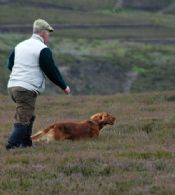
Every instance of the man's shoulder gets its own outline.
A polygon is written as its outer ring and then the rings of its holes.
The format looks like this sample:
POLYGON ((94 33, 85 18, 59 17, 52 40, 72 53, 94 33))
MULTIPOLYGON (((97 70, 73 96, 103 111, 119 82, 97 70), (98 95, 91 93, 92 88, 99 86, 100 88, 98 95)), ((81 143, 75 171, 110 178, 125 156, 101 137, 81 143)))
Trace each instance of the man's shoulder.
POLYGON ((33 39, 29 38, 30 39, 27 39, 17 44, 15 48, 24 48, 22 47, 28 48, 32 47, 34 51, 35 50, 40 51, 45 48, 47 48, 47 44, 46 46, 43 42, 33 39))
POLYGON ((16 47, 20 46, 26 43, 29 39, 25 39, 27 40, 24 40, 20 42, 16 45, 16 47))

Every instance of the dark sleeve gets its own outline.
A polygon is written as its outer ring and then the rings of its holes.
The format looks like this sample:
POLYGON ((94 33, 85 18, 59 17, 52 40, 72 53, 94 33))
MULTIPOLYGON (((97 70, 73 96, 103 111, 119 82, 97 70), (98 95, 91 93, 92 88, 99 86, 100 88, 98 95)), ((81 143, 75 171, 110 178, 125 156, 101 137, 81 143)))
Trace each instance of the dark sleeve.
POLYGON ((40 67, 45 74, 51 81, 64 90, 67 86, 59 70, 55 65, 52 55, 52 51, 48 48, 45 48, 41 50, 39 59, 39 63, 40 67))
POLYGON ((13 50, 9 56, 8 63, 8 68, 11 72, 12 70, 12 69, 14 65, 14 64, 15 50, 13 50))

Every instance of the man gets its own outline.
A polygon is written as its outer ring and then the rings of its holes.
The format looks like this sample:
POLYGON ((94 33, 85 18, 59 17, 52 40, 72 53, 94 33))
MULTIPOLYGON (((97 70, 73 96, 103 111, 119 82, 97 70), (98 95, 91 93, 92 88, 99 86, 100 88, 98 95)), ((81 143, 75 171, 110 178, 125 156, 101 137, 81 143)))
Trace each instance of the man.
POLYGON ((5 149, 9 149, 23 147, 28 147, 32 146, 31 136, 33 123, 35 119, 35 113, 34 115, 35 107, 35 103, 37 96, 44 91, 45 87, 45 78, 44 74, 55 84, 61 88, 66 94, 70 94, 70 89, 65 82, 54 62, 51 51, 46 45, 48 42, 50 32, 53 32, 53 28, 44 20, 38 18, 33 24, 33 35, 28 39, 18 44, 10 55, 9 60, 8 67, 11 71, 10 77, 8 83, 8 87, 9 93, 12 99, 16 104, 16 109, 14 127, 5 149))

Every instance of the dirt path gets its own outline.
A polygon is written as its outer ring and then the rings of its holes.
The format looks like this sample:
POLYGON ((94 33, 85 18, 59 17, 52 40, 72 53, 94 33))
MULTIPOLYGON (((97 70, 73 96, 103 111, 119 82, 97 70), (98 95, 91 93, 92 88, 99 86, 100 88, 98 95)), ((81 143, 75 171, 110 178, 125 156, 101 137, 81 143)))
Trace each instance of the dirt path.
POLYGON ((131 89, 132 85, 134 82, 134 80, 135 82, 138 76, 138 73, 134 72, 129 72, 127 73, 126 74, 126 80, 123 86, 123 92, 125 93, 129 93, 131 89))
MULTIPOLYGON (((106 29, 125 28, 159 28, 159 26, 150 24, 52 24, 55 29, 91 29, 89 28, 96 29, 102 28, 106 29)), ((3 23, 0 27, 0 32, 27 32, 32 28, 31 24, 13 24, 3 25, 3 23)))

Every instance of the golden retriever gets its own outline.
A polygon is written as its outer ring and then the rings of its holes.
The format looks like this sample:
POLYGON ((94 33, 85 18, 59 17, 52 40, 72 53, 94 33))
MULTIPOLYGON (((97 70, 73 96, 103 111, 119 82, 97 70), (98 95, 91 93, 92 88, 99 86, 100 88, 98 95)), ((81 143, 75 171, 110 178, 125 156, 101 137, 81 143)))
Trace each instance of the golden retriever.
POLYGON ((47 142, 48 142, 52 140, 61 140, 68 139, 73 140, 83 138, 94 137, 98 137, 101 129, 106 125, 113 125, 115 120, 115 117, 106 112, 100 112, 102 113, 93 114, 95 115, 91 116, 89 120, 82 121, 76 122, 59 122, 49 126, 49 127, 45 129, 38 132, 31 137, 32 138, 32 142, 36 142, 42 140, 47 140, 47 142))

